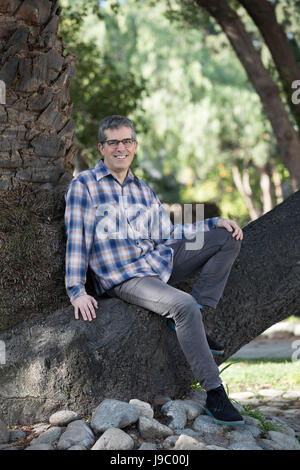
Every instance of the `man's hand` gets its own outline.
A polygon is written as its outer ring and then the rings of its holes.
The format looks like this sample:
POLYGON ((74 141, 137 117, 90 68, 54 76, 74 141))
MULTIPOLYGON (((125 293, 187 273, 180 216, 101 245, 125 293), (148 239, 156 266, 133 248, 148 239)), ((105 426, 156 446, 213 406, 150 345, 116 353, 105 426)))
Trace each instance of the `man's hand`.
POLYGON ((96 318, 96 313, 94 307, 98 308, 98 303, 92 296, 85 294, 79 297, 77 297, 74 301, 70 301, 74 307, 75 315, 75 319, 79 319, 79 310, 80 310, 82 317, 84 321, 91 321, 96 318))
POLYGON ((219 217, 217 227, 222 227, 226 228, 230 232, 234 230, 232 237, 236 237, 237 240, 242 240, 243 238, 243 232, 242 230, 235 221, 219 217))

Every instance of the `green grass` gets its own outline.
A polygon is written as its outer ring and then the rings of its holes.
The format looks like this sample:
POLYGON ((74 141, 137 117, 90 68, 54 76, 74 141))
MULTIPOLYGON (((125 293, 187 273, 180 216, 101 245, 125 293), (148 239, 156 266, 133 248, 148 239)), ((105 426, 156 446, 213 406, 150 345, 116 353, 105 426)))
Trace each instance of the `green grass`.
MULTIPOLYGON (((223 383, 229 393, 241 392, 245 391, 250 392, 257 396, 260 389, 273 389, 283 391, 300 389, 299 361, 292 362, 286 359, 235 359, 231 358, 219 367, 223 383)), ((192 385, 193 388, 200 388, 196 380, 192 385)))

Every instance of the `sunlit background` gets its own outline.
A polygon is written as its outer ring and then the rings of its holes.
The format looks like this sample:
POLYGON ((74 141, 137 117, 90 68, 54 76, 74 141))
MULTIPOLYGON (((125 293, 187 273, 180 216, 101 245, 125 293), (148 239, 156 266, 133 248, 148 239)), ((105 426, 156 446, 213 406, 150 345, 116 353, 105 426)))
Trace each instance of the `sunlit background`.
MULTIPOLYGON (((126 115, 134 121, 140 146, 133 167, 137 175, 152 185, 163 202, 216 202, 223 217, 235 219, 242 227, 271 209, 292 193, 288 172, 279 155, 271 126, 263 111, 259 98, 221 28, 206 14, 199 11, 198 15, 181 14, 176 0, 166 2, 127 0, 120 2, 109 0, 98 3, 93 0, 61 0, 62 18, 59 32, 65 40, 66 52, 73 52, 77 57, 76 67, 77 72, 71 86, 71 98, 73 102, 73 118, 76 124, 76 134, 80 150, 77 171, 95 165, 100 157, 97 148, 97 132, 99 121, 108 114, 126 115)), ((276 80, 276 73, 269 52, 248 15, 240 8, 238 12, 252 37, 254 46, 260 54, 265 66, 276 80)), ((297 16, 287 14, 289 3, 281 1, 277 10, 278 20, 283 21, 290 38, 297 38, 297 16)))

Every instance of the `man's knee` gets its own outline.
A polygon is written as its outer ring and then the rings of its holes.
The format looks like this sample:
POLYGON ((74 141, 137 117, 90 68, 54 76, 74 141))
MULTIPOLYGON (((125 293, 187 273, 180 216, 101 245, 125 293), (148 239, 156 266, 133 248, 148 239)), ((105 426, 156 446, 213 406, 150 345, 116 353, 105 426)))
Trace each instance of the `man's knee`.
POLYGON ((189 315, 194 315, 196 314, 201 316, 201 312, 196 300, 195 299, 192 295, 187 293, 183 291, 179 291, 181 292, 173 299, 172 308, 174 316, 178 319, 185 317, 189 315))

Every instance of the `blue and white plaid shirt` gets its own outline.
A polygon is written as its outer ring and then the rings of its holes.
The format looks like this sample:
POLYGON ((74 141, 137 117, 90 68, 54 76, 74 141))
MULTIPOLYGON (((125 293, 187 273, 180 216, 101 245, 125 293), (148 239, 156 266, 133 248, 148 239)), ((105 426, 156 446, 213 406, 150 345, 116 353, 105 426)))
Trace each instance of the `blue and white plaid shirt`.
POLYGON ((67 293, 71 301, 86 293, 85 287, 87 268, 90 267, 93 281, 97 294, 101 294, 112 287, 132 277, 157 276, 166 283, 170 279, 173 263, 173 249, 169 245, 181 238, 188 238, 197 231, 208 231, 217 226, 218 217, 208 219, 192 224, 179 224, 173 225, 167 212, 152 189, 129 169, 127 176, 122 185, 116 180, 101 159, 94 167, 79 173, 70 183, 66 191, 65 229, 67 234, 65 282, 67 293))

